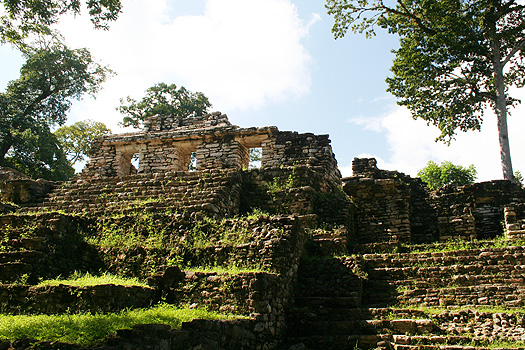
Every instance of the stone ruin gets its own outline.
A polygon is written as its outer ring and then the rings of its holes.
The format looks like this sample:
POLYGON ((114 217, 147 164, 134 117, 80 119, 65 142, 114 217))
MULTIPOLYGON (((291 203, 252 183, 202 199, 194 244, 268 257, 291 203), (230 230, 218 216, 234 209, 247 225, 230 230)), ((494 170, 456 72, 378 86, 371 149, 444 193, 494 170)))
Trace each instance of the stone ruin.
MULTIPOLYGON (((171 329, 170 325, 146 324, 119 331, 93 347, 104 349, 390 349, 402 350, 483 349, 491 343, 502 342, 501 349, 521 349, 525 347, 525 192, 520 186, 506 181, 494 181, 430 191, 421 180, 399 172, 377 169, 375 159, 353 159, 353 177, 341 178, 328 136, 279 131, 276 127, 242 128, 230 124, 225 114, 215 113, 191 118, 150 118, 141 132, 101 137, 94 143, 89 163, 75 179, 61 183, 34 181, 7 169, 0 169, 0 226, 3 232, 0 249, 0 310, 12 314, 59 314, 67 312, 112 312, 128 308, 144 308, 163 302, 177 305, 189 304, 246 316, 232 321, 195 320, 183 323, 181 329, 171 329), (78 287, 66 285, 36 287, 37 280, 71 275, 75 271, 98 273, 105 271, 148 281, 149 287, 105 285, 78 287), (128 235, 144 217, 154 232, 163 232, 163 244, 152 249, 145 245, 101 247, 92 243, 106 227, 119 228, 128 235), (180 266, 221 266, 258 267, 255 272, 229 273, 181 271, 180 266), (205 227, 207 245, 188 245, 192 232, 205 227), (260 167, 250 168, 249 153, 253 147, 263 151, 260 167), (244 232, 245 240, 229 241, 223 233, 244 232), (214 231, 214 222, 220 222, 220 232, 214 231)), ((26 339, 0 341, 0 349, 77 349, 81 346, 26 339)), ((144 242, 150 233, 142 233, 144 242)))
POLYGON ((186 118, 181 120, 165 119, 154 117, 148 120, 145 124, 143 132, 108 136, 98 139, 93 146, 90 161, 82 172, 82 177, 107 177, 124 176, 136 173, 140 174, 182 171, 194 170, 249 169, 249 150, 253 148, 262 150, 261 168, 297 165, 321 166, 331 170, 334 182, 339 180, 340 176, 327 134, 326 135, 300 134, 292 132, 280 132, 276 127, 242 128, 230 124, 226 116, 218 112, 207 115, 186 118), (131 162, 136 154, 138 158, 138 170, 131 162), (192 165, 192 156, 195 161, 192 165))

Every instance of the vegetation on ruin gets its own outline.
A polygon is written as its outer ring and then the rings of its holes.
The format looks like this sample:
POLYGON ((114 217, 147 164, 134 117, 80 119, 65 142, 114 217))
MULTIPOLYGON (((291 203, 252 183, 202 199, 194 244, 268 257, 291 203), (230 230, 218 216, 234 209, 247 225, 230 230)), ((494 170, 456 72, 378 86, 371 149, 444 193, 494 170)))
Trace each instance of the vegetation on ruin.
POLYGON ((429 253, 450 252, 454 251, 475 249, 494 248, 502 248, 516 246, 525 246, 525 239, 517 238, 513 239, 509 239, 503 236, 499 236, 494 239, 483 239, 479 240, 475 239, 469 241, 458 239, 453 239, 438 243, 433 243, 422 245, 401 245, 400 250, 415 254, 422 253, 429 253))
POLYGON ((276 177, 271 181, 267 185, 267 190, 269 194, 274 195, 279 192, 292 189, 299 185, 299 176, 295 167, 293 167, 291 172, 286 178, 276 177))
POLYGON ((195 272, 225 274, 235 275, 236 274, 246 273, 271 272, 267 269, 259 266, 241 267, 236 265, 237 264, 233 264, 228 266, 193 266, 185 268, 185 270, 195 272))
POLYGON ((200 308, 178 307, 172 305, 162 304, 151 308, 145 309, 125 310, 117 313, 101 314, 91 314, 87 313, 77 314, 45 315, 0 315, 0 339, 14 340, 24 338, 29 338, 44 341, 56 341, 85 346, 101 342, 109 335, 113 334, 120 329, 132 328, 136 324, 168 324, 174 329, 180 328, 182 322, 190 321, 194 319, 234 319, 240 317, 210 311, 200 308))
POLYGON ((57 278, 40 281, 36 286, 49 286, 66 285, 78 287, 92 286, 97 285, 110 284, 128 286, 138 286, 147 287, 148 285, 137 278, 119 276, 106 272, 105 272, 98 276, 90 273, 89 272, 83 273, 76 271, 70 276, 66 278, 57 277, 57 278))
POLYGON ((133 266, 139 266, 143 272, 154 272, 160 265, 174 265, 186 270, 193 266, 204 266, 209 269, 226 268, 226 270, 245 269, 259 271, 262 267, 251 261, 243 261, 241 265, 236 266, 232 257, 227 256, 227 260, 218 265, 215 256, 210 250, 216 247, 233 247, 255 241, 263 237, 281 237, 284 232, 281 228, 273 228, 266 222, 268 215, 258 209, 246 215, 230 218, 218 219, 203 215, 197 218, 185 213, 167 215, 153 213, 146 211, 98 219, 86 235, 86 242, 104 252, 104 261, 112 267, 112 271, 121 275, 132 275, 138 271, 128 270, 133 266))

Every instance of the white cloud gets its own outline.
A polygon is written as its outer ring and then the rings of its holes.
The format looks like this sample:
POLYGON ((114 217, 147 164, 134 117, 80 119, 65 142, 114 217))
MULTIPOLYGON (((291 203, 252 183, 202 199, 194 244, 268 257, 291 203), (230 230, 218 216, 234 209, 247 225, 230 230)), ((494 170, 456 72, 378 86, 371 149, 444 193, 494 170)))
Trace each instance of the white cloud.
MULTIPOLYGON (((407 109, 399 107, 384 116, 367 120, 363 118, 351 121, 366 128, 384 133, 387 140, 390 155, 384 160, 377 156, 379 169, 397 170, 413 176, 430 160, 441 162, 447 160, 460 165, 467 166, 474 164, 478 172, 478 181, 484 181, 502 178, 502 174, 500 162, 498 136, 495 115, 489 111, 486 114, 481 132, 471 131, 464 133, 460 132, 450 146, 434 141, 439 134, 439 130, 433 126, 428 126, 423 120, 414 120, 407 109)), ((521 136, 525 128, 525 105, 520 105, 515 109, 511 111, 512 115, 508 117, 509 138, 514 170, 525 171, 525 155, 522 151, 525 147, 525 139, 521 136)), ((515 95, 525 100, 525 89, 514 90, 515 95)), ((358 157, 375 157, 367 154, 358 157)))
POLYGON ((88 118, 104 121, 113 127, 122 117, 113 109, 119 105, 119 98, 129 95, 140 99, 146 88, 160 81, 182 85, 193 91, 203 91, 214 105, 214 109, 229 113, 237 109, 248 109, 305 95, 310 90, 310 67, 312 59, 300 41, 308 36, 308 29, 320 18, 314 14, 309 23, 304 23, 298 16, 296 7, 288 0, 207 0, 205 14, 197 16, 168 17, 167 0, 136 0, 128 3, 119 19, 111 25, 110 31, 95 31, 86 17, 67 18, 62 21, 59 28, 71 46, 89 48, 95 56, 116 71, 118 75, 105 85, 96 102, 88 100, 73 107, 71 121, 88 118))

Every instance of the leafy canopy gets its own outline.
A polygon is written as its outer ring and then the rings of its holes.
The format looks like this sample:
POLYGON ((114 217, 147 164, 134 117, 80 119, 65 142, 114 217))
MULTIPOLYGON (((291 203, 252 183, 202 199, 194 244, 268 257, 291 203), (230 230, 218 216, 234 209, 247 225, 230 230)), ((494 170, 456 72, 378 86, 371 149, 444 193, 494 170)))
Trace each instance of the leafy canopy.
POLYGON ((56 130, 54 133, 67 156, 71 166, 78 162, 86 160, 93 141, 97 138, 111 133, 111 130, 103 123, 90 120, 86 120, 77 122, 69 126, 63 126, 56 130))
POLYGON ((122 8, 122 4, 121 0, 87 0, 83 2, 79 0, 0 0, 0 13, 3 8, 3 13, 0 17, 0 42, 4 43, 8 42, 19 45, 29 34, 50 34, 50 26, 58 22, 60 15, 71 13, 77 15, 81 13, 82 2, 86 7, 95 28, 108 29, 108 22, 116 20, 122 8))
POLYGON ((370 38, 379 26, 400 37, 400 48, 394 51, 396 55, 392 67, 393 77, 387 78, 388 90, 398 98, 398 104, 408 107, 414 118, 420 118, 438 127, 442 133, 438 139, 449 143, 454 138, 456 131, 480 130, 484 111, 488 107, 492 107, 497 114, 503 172, 506 179, 513 179, 508 140, 507 123, 508 108, 519 101, 509 95, 509 87, 524 87, 525 80, 525 4, 512 0, 399 0, 386 2, 382 0, 325 0, 328 13, 334 16, 335 22, 332 30, 336 38, 343 37, 349 29, 358 33, 364 33, 370 38))
POLYGON ((453 185, 460 186, 474 183, 477 175, 477 172, 473 164, 466 168, 459 165, 455 165, 449 161, 444 161, 439 165, 433 161, 429 161, 426 166, 416 174, 427 184, 430 189, 435 190, 446 185, 453 185))
POLYGON ((122 125, 126 127, 129 126, 136 128, 142 127, 144 121, 151 116, 173 116, 181 119, 191 116, 199 116, 205 114, 211 106, 211 104, 206 96, 200 92, 193 93, 181 86, 178 90, 175 84, 168 85, 165 83, 159 83, 146 90, 146 95, 140 102, 133 99, 128 96, 125 100, 121 99, 121 106, 117 108, 124 115, 122 125))
POLYGON ((20 71, 20 78, 9 82, 5 92, 0 92, 0 166, 9 166, 34 177, 41 177, 53 180, 62 180, 72 175, 73 171, 56 137, 50 130, 54 127, 64 124, 73 99, 80 100, 85 93, 93 95, 100 89, 100 84, 111 74, 110 70, 96 63, 86 49, 70 49, 57 40, 50 43, 40 43, 35 47, 25 46, 24 53, 26 60, 20 71))
MULTIPOLYGON (((376 25, 400 36, 400 49, 393 51, 396 55, 392 68, 394 76, 387 79, 388 90, 400 99, 399 104, 408 107, 415 118, 421 118, 438 127, 442 133, 439 139, 451 141, 457 130, 480 130, 484 108, 488 105, 495 106, 497 94, 494 78, 494 45, 497 40, 502 63, 509 66, 504 78, 507 88, 512 85, 523 88, 525 82, 525 20, 525 7, 512 0, 400 0, 389 6, 381 0, 327 0, 326 7, 335 19, 333 31, 336 38, 343 37, 349 29, 355 32, 364 33, 369 37, 375 35, 376 25)), ((507 106, 517 102, 513 97, 506 97, 507 106)))

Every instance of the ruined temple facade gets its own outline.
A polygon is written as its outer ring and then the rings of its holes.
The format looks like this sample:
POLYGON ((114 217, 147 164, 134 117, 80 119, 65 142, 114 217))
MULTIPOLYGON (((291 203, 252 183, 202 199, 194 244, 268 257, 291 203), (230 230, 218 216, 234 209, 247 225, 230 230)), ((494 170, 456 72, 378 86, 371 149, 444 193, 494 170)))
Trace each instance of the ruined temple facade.
POLYGON ((251 148, 259 148, 262 152, 261 167, 266 168, 297 165, 323 166, 329 170, 334 181, 339 181, 340 175, 330 144, 329 135, 300 134, 296 132, 281 132, 274 126, 241 128, 230 123, 226 115, 218 112, 201 116, 195 116, 186 118, 162 117, 154 116, 145 122, 144 128, 141 132, 105 136, 94 142, 91 152, 91 159, 82 172, 82 177, 110 177, 125 176, 136 173, 141 174, 196 170, 248 169, 249 164, 249 153, 251 148), (138 168, 131 163, 133 158, 138 159, 138 168))

